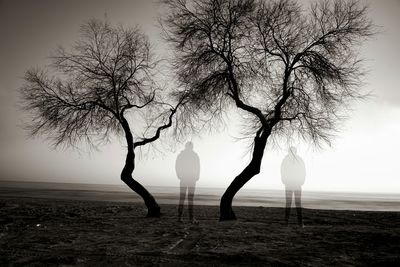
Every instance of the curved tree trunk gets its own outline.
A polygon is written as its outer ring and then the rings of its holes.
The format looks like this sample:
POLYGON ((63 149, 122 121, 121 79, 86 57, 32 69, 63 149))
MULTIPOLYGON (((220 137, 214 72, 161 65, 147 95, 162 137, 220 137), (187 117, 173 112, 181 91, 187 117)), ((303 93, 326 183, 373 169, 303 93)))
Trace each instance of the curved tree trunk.
POLYGON ((122 126, 124 130, 126 138, 127 143, 128 151, 126 158, 125 165, 121 173, 121 180, 130 188, 135 192, 142 197, 148 210, 147 217, 160 217, 160 208, 155 199, 140 183, 132 178, 132 174, 134 170, 135 166, 135 157, 134 148, 133 137, 126 119, 122 117, 121 120, 122 126))
POLYGON ((261 134, 256 136, 254 140, 254 147, 251 161, 241 173, 236 177, 226 190, 221 199, 220 204, 220 221, 231 220, 235 220, 236 218, 235 214, 232 208, 232 201, 237 192, 246 184, 249 180, 260 172, 261 164, 267 140, 270 132, 263 131, 261 134))

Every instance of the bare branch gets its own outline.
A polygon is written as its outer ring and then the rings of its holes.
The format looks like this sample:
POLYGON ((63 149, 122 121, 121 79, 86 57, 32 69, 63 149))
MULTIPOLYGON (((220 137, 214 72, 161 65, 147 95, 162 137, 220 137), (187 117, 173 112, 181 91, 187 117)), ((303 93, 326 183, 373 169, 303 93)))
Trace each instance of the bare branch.
POLYGON ((178 102, 174 108, 170 109, 170 112, 166 123, 162 125, 157 128, 155 133, 152 137, 146 138, 142 138, 140 141, 134 142, 134 148, 141 146, 143 146, 147 144, 155 141, 159 138, 162 131, 172 126, 172 121, 173 117, 177 111, 180 106, 184 103, 184 98, 180 98, 182 99, 178 102))

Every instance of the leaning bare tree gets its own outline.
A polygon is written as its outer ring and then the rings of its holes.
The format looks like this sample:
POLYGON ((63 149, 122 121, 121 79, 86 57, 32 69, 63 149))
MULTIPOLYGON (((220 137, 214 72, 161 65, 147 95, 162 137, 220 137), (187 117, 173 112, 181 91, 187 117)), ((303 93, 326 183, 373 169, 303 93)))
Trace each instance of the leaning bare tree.
POLYGON ((262 160, 267 141, 271 138, 296 134, 303 138, 317 142, 321 140, 330 141, 331 131, 335 129, 342 116, 342 111, 352 100, 362 96, 360 89, 360 79, 363 73, 357 51, 361 42, 374 34, 373 26, 367 16, 367 9, 357 1, 317 1, 306 10, 297 0, 258 1, 254 0, 195 0, 188 2, 184 0, 164 0, 170 12, 163 21, 167 41, 174 47, 175 66, 179 83, 190 91, 189 105, 196 111, 196 117, 201 111, 205 114, 219 114, 232 104, 248 116, 243 128, 254 137, 251 159, 248 165, 233 181, 222 196, 220 204, 220 220, 229 220, 237 218, 232 209, 232 198, 250 179, 259 173, 262 160))
POLYGON ((23 98, 24 108, 33 113, 32 123, 29 125, 32 135, 43 134, 47 135, 53 140, 55 145, 65 144, 69 146, 74 145, 81 141, 85 141, 93 145, 97 145, 96 141, 107 141, 111 133, 124 135, 127 143, 127 156, 121 175, 122 181, 143 198, 148 210, 147 216, 154 217, 160 217, 160 208, 153 196, 139 182, 131 177, 135 167, 135 149, 155 141, 160 137, 161 132, 171 126, 173 117, 182 101, 180 100, 173 106, 164 102, 161 98, 163 92, 154 80, 155 69, 157 62, 153 60, 148 39, 145 35, 137 29, 111 26, 110 23, 97 20, 92 20, 81 26, 81 37, 69 51, 60 47, 52 58, 52 76, 47 71, 35 69, 27 71, 25 78, 26 83, 21 89, 23 98), (134 128, 127 122, 132 118, 134 128))

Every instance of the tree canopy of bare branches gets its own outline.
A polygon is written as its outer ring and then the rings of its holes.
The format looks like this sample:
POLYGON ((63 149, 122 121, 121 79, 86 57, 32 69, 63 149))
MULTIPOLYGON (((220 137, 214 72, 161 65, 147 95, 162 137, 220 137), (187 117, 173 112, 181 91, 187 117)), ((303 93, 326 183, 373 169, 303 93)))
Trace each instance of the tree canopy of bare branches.
POLYGON ((81 26, 80 39, 68 50, 60 47, 51 58, 52 62, 50 70, 32 69, 26 72, 25 84, 21 89, 25 109, 32 112, 33 116, 32 122, 29 127, 33 135, 42 134, 50 136, 56 146, 61 144, 74 145, 81 141, 86 141, 91 144, 96 144, 96 140, 105 141, 111 133, 124 135, 126 139, 128 152, 125 165, 120 178, 133 190, 143 198, 148 208, 148 216, 160 216, 159 207, 151 194, 131 176, 134 169, 135 148, 151 143, 158 139, 162 131, 171 126, 173 117, 182 101, 178 100, 174 106, 165 102, 162 98, 168 98, 154 78, 157 64, 152 55, 148 38, 137 28, 130 29, 121 26, 115 27, 108 22, 93 19, 81 26), (128 122, 129 118, 133 118, 133 130, 144 126, 143 133, 139 135, 134 135, 128 122), (146 122, 143 126, 139 118, 146 122))
POLYGON ((308 140, 316 142, 322 140, 330 142, 332 131, 336 129, 343 108, 350 106, 353 100, 363 96, 360 90, 362 77, 364 73, 357 49, 362 42, 374 34, 374 27, 368 17, 367 8, 355 0, 315 1, 309 7, 305 7, 295 0, 274 0, 270 1, 254 0, 207 0, 203 1, 165 0, 170 13, 162 20, 167 40, 174 49, 176 75, 181 86, 186 88, 189 93, 189 105, 206 114, 218 114, 228 107, 233 105, 247 114, 248 119, 243 127, 254 136, 252 156, 250 163, 233 181, 221 198, 220 220, 236 219, 232 206, 232 199, 239 189, 259 172, 263 155, 267 141, 270 137, 296 134, 308 140))

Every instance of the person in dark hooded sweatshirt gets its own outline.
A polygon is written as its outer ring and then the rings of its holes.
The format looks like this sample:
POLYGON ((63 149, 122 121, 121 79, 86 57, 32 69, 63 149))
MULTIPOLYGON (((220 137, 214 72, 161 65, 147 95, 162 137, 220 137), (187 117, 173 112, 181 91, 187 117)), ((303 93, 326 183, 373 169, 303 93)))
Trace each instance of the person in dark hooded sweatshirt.
POLYGON ((284 185, 285 185, 286 197, 285 221, 288 226, 291 207, 293 195, 294 195, 297 214, 298 223, 300 227, 304 227, 302 214, 301 201, 302 186, 305 181, 306 171, 304 162, 301 157, 297 153, 296 147, 290 147, 288 153, 283 160, 281 164, 281 178, 284 185))
POLYGON ((193 142, 187 142, 184 150, 180 152, 177 158, 175 167, 177 176, 180 181, 180 197, 178 211, 178 217, 181 222, 182 216, 184 203, 187 192, 188 198, 188 204, 189 218, 192 222, 196 222, 193 215, 193 202, 196 183, 199 179, 200 173, 200 160, 198 155, 193 150, 193 142))

